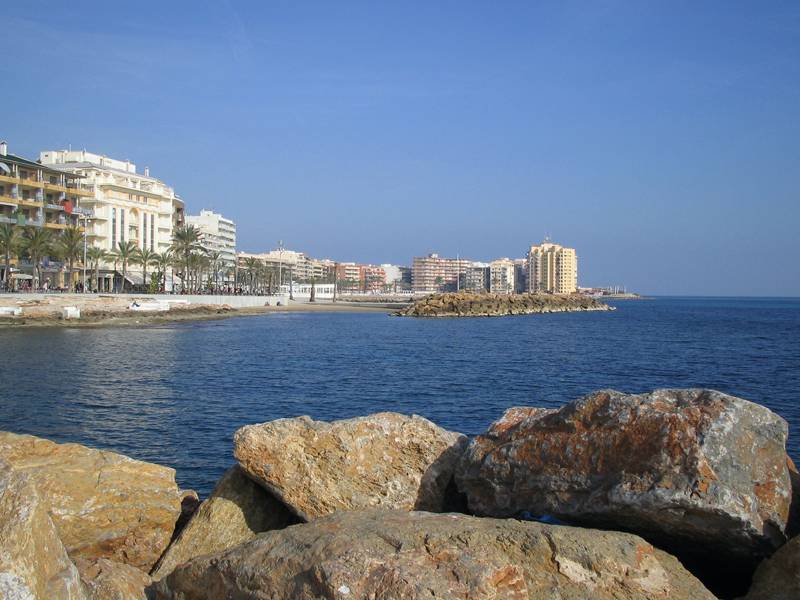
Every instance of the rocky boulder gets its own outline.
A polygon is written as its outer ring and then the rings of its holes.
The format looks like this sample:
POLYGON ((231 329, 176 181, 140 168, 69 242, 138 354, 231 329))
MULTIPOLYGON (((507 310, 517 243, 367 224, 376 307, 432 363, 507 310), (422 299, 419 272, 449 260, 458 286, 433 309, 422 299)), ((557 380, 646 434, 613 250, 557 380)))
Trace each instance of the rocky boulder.
POLYGON ((234 435, 234 454, 243 470, 285 504, 304 521, 337 511, 373 507, 440 511, 445 508, 448 489, 456 463, 467 440, 463 435, 445 430, 424 418, 393 413, 380 413, 375 415, 327 423, 304 417, 285 419, 243 427, 234 435))
POLYGON ((749 593, 745 596, 744 600, 797 600, 800 596, 800 537, 795 537, 782 547, 770 558, 761 563, 755 573, 749 593))
POLYGON ((718 392, 706 390, 660 390, 648 394, 628 395, 613 391, 596 392, 556 410, 517 411, 517 417, 507 416, 469 444, 455 478, 474 513, 491 516, 513 516, 525 511, 538 515, 553 515, 567 521, 635 532, 670 549, 695 549, 698 553, 756 561, 782 545, 792 496, 785 449, 787 422, 762 406, 718 392))
POLYGON ((79 574, 58 537, 56 529, 48 514, 48 507, 35 487, 30 475, 15 472, 8 464, 0 460, 0 599, 37 600, 63 599, 68 600, 83 600, 88 597, 80 579, 79 574))
POLYGON ((155 598, 190 600, 205 598, 289 598, 301 600, 374 598, 412 600, 424 598, 461 599, 499 599, 624 600, 628 599, 713 600, 713 595, 674 558, 631 534, 571 528, 510 520, 483 519, 457 514, 437 514, 374 509, 361 512, 340 512, 311 522, 259 535, 253 540, 219 555, 203 556, 181 566, 154 586, 155 598))
POLYGON ((76 559, 76 565, 80 573, 81 578, 91 595, 91 600, 146 600, 146 588, 150 585, 152 580, 147 574, 132 566, 119 563, 103 558, 97 559, 76 559))
POLYGON ((77 444, 59 444, 37 437, 0 432, 0 455, 17 471, 29 474, 39 491, 40 497, 46 501, 62 542, 73 559, 104 557, 148 571, 167 547, 180 511, 180 497, 173 469, 143 462, 112 452, 88 448, 77 444))
POLYGON ((170 573, 178 565, 200 555, 220 552, 251 539, 258 533, 282 528, 297 521, 287 508, 244 474, 239 467, 235 466, 228 470, 217 484, 208 499, 203 502, 174 542, 170 546, 155 568, 153 578, 158 579, 170 573))

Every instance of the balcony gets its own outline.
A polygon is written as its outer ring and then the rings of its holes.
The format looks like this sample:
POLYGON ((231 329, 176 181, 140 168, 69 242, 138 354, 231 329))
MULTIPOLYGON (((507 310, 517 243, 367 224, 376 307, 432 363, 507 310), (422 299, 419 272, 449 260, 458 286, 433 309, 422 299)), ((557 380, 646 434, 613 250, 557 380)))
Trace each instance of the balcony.
POLYGON ((52 229, 56 229, 61 230, 65 229, 68 225, 65 223, 49 222, 45 222, 44 224, 45 228, 52 229))
POLYGON ((31 198, 25 199, 20 197, 17 201, 19 205, 24 206, 39 208, 43 207, 43 201, 38 200, 31 198))
POLYGON ((16 225, 17 223, 17 219, 15 218, 4 216, 0 216, 0 223, 7 224, 12 224, 16 225))

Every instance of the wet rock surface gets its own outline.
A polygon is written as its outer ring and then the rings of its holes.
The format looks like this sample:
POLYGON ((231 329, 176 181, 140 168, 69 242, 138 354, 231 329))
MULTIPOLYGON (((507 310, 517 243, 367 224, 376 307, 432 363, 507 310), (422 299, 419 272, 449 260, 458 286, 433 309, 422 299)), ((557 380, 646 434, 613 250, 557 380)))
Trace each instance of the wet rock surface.
POLYGON ((200 555, 219 552, 251 539, 258 533, 274 529, 279 529, 298 521, 287 508, 249 478, 236 466, 229 469, 218 482, 208 499, 203 502, 174 542, 170 546, 153 571, 153 579, 159 579, 168 574, 178 565, 200 555))
POLYGON ((135 460, 117 453, 89 448, 76 444, 59 444, 38 437, 0 432, 0 457, 17 471, 28 474, 38 490, 40 498, 46 503, 61 540, 72 558, 107 558, 148 571, 167 547, 180 511, 180 498, 173 469, 135 460))
POLYGON ((431 295, 417 300, 397 312, 396 316, 427 317, 456 317, 501 316, 559 312, 602 311, 615 310, 611 306, 591 297, 576 295, 530 294, 480 294, 461 292, 431 295))
POLYGON ((446 508, 448 490, 456 463, 466 443, 465 436, 441 428, 424 418, 393 413, 380 413, 370 416, 331 422, 314 421, 307 416, 242 427, 234 436, 234 454, 243 470, 305 521, 338 511, 375 507, 440 511, 446 508))
POLYGON ((430 598, 550 600, 607 599, 710 599, 714 597, 674 558, 631 534, 551 526, 513 520, 482 519, 458 514, 440 514, 379 510, 344 512, 278 531, 258 535, 255 539, 219 555, 201 557, 181 566, 152 587, 156 599, 238 598, 349 599, 360 598, 407 599, 430 598))

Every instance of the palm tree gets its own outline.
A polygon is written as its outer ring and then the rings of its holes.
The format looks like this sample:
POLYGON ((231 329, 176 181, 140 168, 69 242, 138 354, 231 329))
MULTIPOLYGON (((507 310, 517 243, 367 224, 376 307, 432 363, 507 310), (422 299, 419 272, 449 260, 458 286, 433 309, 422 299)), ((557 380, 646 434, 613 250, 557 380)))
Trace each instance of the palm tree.
POLYGON ((143 282, 146 288, 148 287, 147 270, 148 265, 152 265, 157 253, 146 248, 142 249, 137 248, 132 259, 132 263, 142 265, 143 269, 143 282))
POLYGON ((67 286, 69 290, 72 290, 73 272, 74 262, 81 259, 84 243, 84 235, 78 227, 70 226, 65 229, 56 241, 55 246, 60 257, 68 263, 68 278, 69 282, 67 286))
POLYGON ((155 254, 151 262, 151 263, 157 270, 159 274, 159 279, 162 290, 165 290, 166 284, 166 273, 169 268, 171 268, 174 262, 174 256, 171 250, 167 250, 163 252, 155 254))
POLYGON ((200 241, 201 233, 194 225, 182 225, 175 228, 173 232, 173 239, 172 248, 175 253, 183 258, 184 277, 183 286, 186 287, 186 281, 189 275, 189 265, 191 253, 201 250, 200 241))
POLYGON ((214 283, 215 291, 218 287, 219 270, 221 258, 221 252, 217 251, 207 251, 207 257, 210 262, 213 275, 214 283))
POLYGON ((128 263, 134 259, 137 251, 137 247, 135 243, 131 241, 119 241, 114 257, 122 263, 122 291, 124 292, 126 277, 127 279, 127 269, 128 263))
POLYGON ((37 227, 28 227, 25 232, 23 239, 23 247, 33 266, 34 289, 38 289, 41 279, 41 261, 51 250, 51 237, 50 230, 37 227))
POLYGON ((249 291, 252 295, 254 292, 253 286, 254 282, 254 278, 260 262, 257 258, 249 257, 245 259, 245 267, 248 279, 249 279, 249 291))
POLYGON ((7 290, 10 278, 10 259, 12 255, 17 255, 20 249, 22 241, 21 230, 16 226, 8 224, 4 224, 0 226, 0 251, 4 253, 5 263, 4 282, 7 290))
POLYGON ((108 258, 108 254, 102 247, 91 246, 87 251, 87 259, 93 264, 94 272, 94 290, 99 292, 99 267, 101 262, 108 258))

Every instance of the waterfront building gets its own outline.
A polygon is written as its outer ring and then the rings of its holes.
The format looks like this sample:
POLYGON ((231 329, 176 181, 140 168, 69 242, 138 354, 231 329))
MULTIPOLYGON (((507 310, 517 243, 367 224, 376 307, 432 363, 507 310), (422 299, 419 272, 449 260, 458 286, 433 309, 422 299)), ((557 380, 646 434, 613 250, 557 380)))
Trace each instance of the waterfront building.
MULTIPOLYGON (((49 229, 54 235, 70 226, 75 226, 82 230, 91 212, 80 206, 82 200, 92 194, 83 188, 79 176, 52 168, 8 152, 8 144, 4 140, 0 145, 0 222, 14 226, 49 229)), ((67 285, 63 276, 63 264, 48 257, 43 257, 42 276, 53 286, 67 285)), ((14 260, 14 267, 26 271, 30 270, 31 274, 17 273, 17 278, 33 278, 33 266, 26 261, 14 260)), ((5 263, 0 268, 0 280, 5 278, 5 263)), ((76 275, 72 273, 72 279, 68 283, 70 287, 76 275)))
POLYGON ((379 293, 385 290, 387 283, 387 278, 385 270, 382 266, 370 265, 359 265, 360 269, 359 276, 360 287, 364 293, 379 293))
POLYGON ((219 252, 220 256, 220 266, 223 273, 236 264, 236 226, 234 222, 213 211, 202 209, 198 215, 186 215, 186 224, 194 226, 200 231, 202 248, 208 253, 219 252))
POLYGON ((7 142, 0 142, 0 223, 38 227, 55 230, 62 230, 69 226, 80 226, 82 217, 88 214, 80 206, 81 200, 91 196, 91 192, 83 188, 79 176, 61 171, 9 153, 7 142))
POLYGON ((513 259, 514 267, 514 293, 525 293, 527 290, 527 280, 528 260, 524 258, 513 259))
POLYGON ((362 272, 361 267, 363 266, 353 262, 339 262, 335 264, 337 289, 338 293, 350 294, 357 293, 362 290, 361 277, 362 272))
POLYGON ((40 162, 55 171, 80 177, 81 189, 89 193, 81 198, 80 206, 91 209, 93 218, 87 229, 87 235, 90 244, 110 251, 116 248, 119 242, 132 241, 141 249, 146 248, 155 252, 163 252, 171 247, 174 227, 184 224, 184 203, 171 187, 159 179, 150 176, 149 168, 145 166, 143 174, 137 173, 136 165, 128 160, 120 160, 82 150, 49 150, 40 153, 40 162))
POLYGON ((528 252, 528 291, 564 294, 576 293, 577 289, 577 257, 575 249, 561 246, 553 243, 546 239, 542 244, 531 246, 528 252))
POLYGON ((414 257, 412 265, 412 289, 416 292, 437 292, 457 289, 460 275, 464 273, 471 262, 467 259, 457 258, 444 258, 434 253, 424 257, 414 257))
POLYGON ((515 287, 515 266, 513 261, 508 258, 501 258, 491 262, 489 267, 490 273, 490 292, 500 294, 513 294, 515 287))
POLYGON ((472 261, 460 276, 460 283, 459 288, 464 291, 475 293, 484 293, 489 289, 490 267, 489 263, 472 261))

